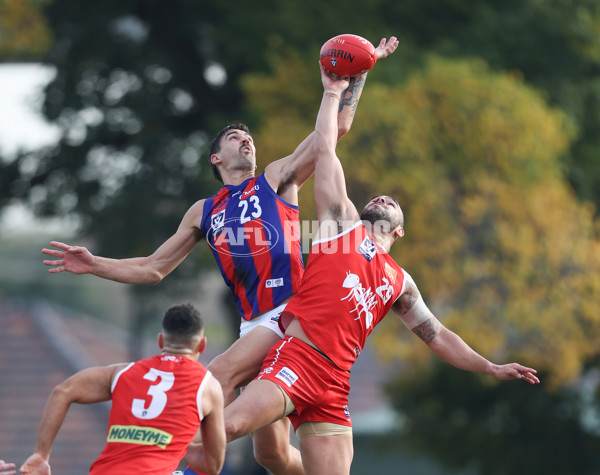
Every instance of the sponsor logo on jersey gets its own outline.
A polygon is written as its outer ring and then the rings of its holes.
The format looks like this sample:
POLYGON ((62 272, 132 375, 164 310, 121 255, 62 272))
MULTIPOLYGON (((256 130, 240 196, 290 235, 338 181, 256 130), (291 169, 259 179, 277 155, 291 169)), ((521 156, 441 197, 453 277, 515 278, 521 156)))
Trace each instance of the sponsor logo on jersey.
POLYGON ((285 284, 283 278, 276 278, 274 279, 270 279, 266 280, 265 285, 266 288, 270 288, 281 287, 285 284))
POLYGON ((368 261, 372 260, 376 253, 376 246, 374 241, 367 237, 366 237, 358 248, 358 252, 360 252, 368 261))
POLYGON ((240 199, 244 199, 248 196, 252 194, 256 194, 254 193, 259 190, 259 185, 257 184, 250 189, 243 192, 240 198, 240 199))
POLYGON ((385 273, 392 283, 396 283, 397 271, 394 269, 386 262, 384 267, 385 273))
POLYGON ((157 446, 164 449, 170 444, 173 437, 173 435, 169 433, 152 427, 113 425, 109 429, 107 439, 108 442, 117 442, 144 445, 157 446))
POLYGON ((284 382, 288 387, 290 387, 298 380, 298 376, 290 369, 288 367, 284 367, 274 376, 284 382))
POLYGON ((346 418, 349 419, 351 418, 350 411, 348 405, 344 405, 343 408, 346 418))
POLYGON ((211 218, 211 231, 214 235, 219 234, 222 230, 224 226, 225 220, 225 211, 223 208, 223 210, 219 212, 212 215, 211 218))

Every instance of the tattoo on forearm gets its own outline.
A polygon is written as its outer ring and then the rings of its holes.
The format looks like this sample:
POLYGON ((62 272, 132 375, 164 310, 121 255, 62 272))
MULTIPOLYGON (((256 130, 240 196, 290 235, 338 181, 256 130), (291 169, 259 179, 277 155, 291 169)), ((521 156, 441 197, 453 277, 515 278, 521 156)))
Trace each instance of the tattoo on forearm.
POLYGON ((412 329, 413 333, 414 333, 422 340, 427 344, 429 344, 435 338, 439 331, 440 324, 436 318, 431 318, 412 329))
POLYGON ((352 117, 354 116, 357 106, 360 94, 365 83, 366 75, 362 74, 350 78, 349 86, 343 94, 339 107, 339 113, 346 105, 352 109, 351 113, 352 117))

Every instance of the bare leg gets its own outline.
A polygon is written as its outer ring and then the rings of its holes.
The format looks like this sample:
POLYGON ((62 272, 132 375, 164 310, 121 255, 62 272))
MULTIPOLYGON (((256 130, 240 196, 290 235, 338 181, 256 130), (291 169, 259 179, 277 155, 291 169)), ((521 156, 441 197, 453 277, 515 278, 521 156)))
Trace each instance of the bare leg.
POLYGON ((224 413, 226 434, 228 442, 239 438, 257 431, 259 429, 283 418, 285 403, 284 397, 277 385, 271 381, 265 380, 253 380, 235 401, 226 407, 224 413))
POLYGON ((353 450, 352 435, 317 436, 301 438, 300 443, 300 450, 302 454, 302 459, 307 475, 349 475, 353 456, 353 450))
MULTIPOLYGON (((208 368, 222 385, 226 407, 235 399, 235 389, 251 381, 259 372, 263 361, 270 348, 281 338, 266 327, 257 327, 232 344, 230 348, 220 355, 213 359, 208 368)), ((264 427, 253 434, 254 451, 257 462, 263 466, 274 475, 303 475, 304 472, 299 451, 290 444, 289 433, 290 421, 286 418, 268 427, 264 427)))
POLYGON ((226 406, 235 399, 235 389, 248 383, 259 373, 263 361, 270 348, 280 339, 277 334, 265 327, 257 327, 236 341, 223 353, 216 357, 209 363, 208 368, 222 385, 226 406))
POLYGON ((274 475, 305 475, 299 450, 290 444, 289 438, 290 430, 290 423, 288 418, 286 417, 258 430, 253 433, 254 447, 254 452, 255 458, 259 464, 266 468, 274 475))
MULTIPOLYGON (((225 427, 228 442, 239 438, 256 431, 260 428, 276 422, 283 418, 285 403, 283 395, 275 383, 265 380, 253 380, 246 388, 232 403, 225 408, 224 416, 225 420, 225 427)), ((198 471, 203 471, 203 444, 190 444, 186 457, 188 463, 198 471)))

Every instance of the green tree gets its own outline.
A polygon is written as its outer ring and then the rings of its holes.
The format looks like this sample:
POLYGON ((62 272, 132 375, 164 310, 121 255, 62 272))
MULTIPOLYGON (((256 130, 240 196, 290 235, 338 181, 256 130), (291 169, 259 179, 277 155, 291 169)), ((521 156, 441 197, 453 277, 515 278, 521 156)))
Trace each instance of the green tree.
MULTIPOLYGON (((414 274, 432 310, 463 335, 476 349, 496 358, 516 357, 546 370, 546 385, 561 385, 580 375, 584 362, 597 353, 600 324, 595 296, 600 286, 598 229, 592 206, 579 204, 561 173, 560 159, 573 133, 561 111, 549 108, 538 94, 513 77, 491 73, 481 62, 451 62, 432 58, 423 74, 417 75, 400 90, 377 88, 366 91, 362 124, 368 124, 374 134, 355 130, 340 147, 340 156, 346 156, 353 176, 353 189, 363 190, 363 201, 379 189, 398 196, 406 211, 406 236, 392 251, 406 269, 414 274), (388 104, 383 115, 378 113, 385 99, 388 104)), ((395 346, 393 332, 387 333, 392 342, 379 341, 386 349, 395 346)))
MULTIPOLYGON (((389 395, 408 419, 412 429, 409 438, 416 438, 424 446, 430 434, 422 417, 435 403, 441 412, 464 415, 462 432, 445 418, 449 431, 437 426, 439 437, 450 444, 464 466, 473 461, 487 473, 511 473, 521 459, 517 443, 503 442, 516 449, 503 461, 494 458, 495 452, 478 450, 484 444, 497 448, 497 439, 509 436, 504 431, 485 430, 490 418, 504 419, 502 410, 523 416, 515 405, 544 401, 553 416, 566 404, 575 404, 567 385, 578 384, 587 363, 599 355, 600 323, 597 294, 600 289, 600 242, 593 207, 579 203, 562 174, 560 160, 574 133, 562 112, 549 108, 539 94, 514 77, 490 72, 480 61, 453 62, 432 58, 423 72, 410 80, 401 90, 377 89, 364 99, 363 120, 380 133, 353 133, 343 145, 340 155, 349 157, 355 187, 373 195, 380 188, 398 197, 406 212, 406 235, 392 252, 400 263, 414 276, 433 312, 481 353, 497 361, 518 360, 541 370, 543 387, 513 390, 472 375, 456 375, 457 381, 472 380, 466 388, 478 402, 470 406, 460 389, 465 406, 450 394, 438 392, 440 373, 454 369, 440 369, 425 346, 411 335, 396 319, 387 318, 375 344, 381 352, 414 363, 411 369, 400 375, 400 390, 389 395), (435 392, 419 412, 406 402, 423 401, 424 387, 435 392), (412 390, 411 380, 421 373, 427 373, 422 388, 412 390), (388 105, 380 120, 376 118, 384 100, 388 105), (473 427, 472 437, 455 437, 473 427), (455 436, 454 443, 448 441, 450 431, 455 436), (528 389, 529 402, 521 399, 528 389), (481 443, 468 445, 475 437, 481 443), (459 449, 461 443, 470 450, 459 449)), ((528 473, 564 473, 563 451, 549 452, 540 439, 561 427, 555 416, 540 420, 533 416, 526 424, 546 423, 536 434, 536 460, 545 456, 548 467, 555 463, 555 472, 524 470, 528 473)), ((576 411, 564 429, 577 433, 575 440, 583 440, 579 453, 583 473, 591 473, 589 448, 597 436, 584 433, 576 411)), ((516 430, 521 438, 529 433, 521 424, 516 430)))
POLYGON ((42 11, 43 6, 50 0, 0 0, 0 57, 13 60, 29 60, 39 58, 47 49, 51 45, 52 35, 42 11))
POLYGON ((568 474, 591 475, 598 473, 600 466, 600 457, 597 450, 600 431, 597 424, 593 427, 586 426, 585 422, 591 410, 597 415, 600 408, 598 401, 590 405, 583 389, 572 385, 551 393, 520 384, 502 384, 491 386, 481 379, 439 362, 426 373, 416 372, 410 378, 396 379, 387 389, 393 396, 393 405, 406 416, 406 423, 401 433, 386 442, 391 445, 409 448, 428 456, 433 456, 447 467, 457 470, 468 467, 486 475, 504 475, 510 473, 564 475, 568 474))
MULTIPOLYGON (((214 52, 214 44, 207 32, 213 12, 204 2, 117 1, 90 4, 69 0, 57 0, 45 6, 45 16, 56 39, 43 60, 56 69, 56 76, 45 90, 44 115, 61 128, 62 135, 57 145, 15 157, 4 157, 0 174, 0 207, 15 201, 27 202, 39 216, 74 214, 82 220, 81 234, 93 237, 92 252, 113 257, 148 255, 174 231, 187 208, 197 199, 211 194, 217 187, 203 155, 213 126, 238 106, 235 82, 222 81, 214 52)), ((134 327, 144 324, 152 296, 159 296, 162 290, 173 295, 181 284, 169 278, 157 288, 133 287, 140 296, 135 305, 134 327)), ((185 278, 196 275, 199 263, 189 260, 174 275, 185 278)))
POLYGON ((600 10, 596 0, 570 0, 564 1, 524 0, 463 2, 454 0, 408 0, 387 5, 385 20, 405 45, 401 50, 405 55, 404 64, 418 64, 429 52, 449 57, 482 58, 496 71, 512 71, 546 94, 551 104, 559 106, 578 125, 578 135, 562 159, 568 166, 568 176, 581 200, 592 200, 600 209, 600 145, 598 132, 600 124, 600 10))

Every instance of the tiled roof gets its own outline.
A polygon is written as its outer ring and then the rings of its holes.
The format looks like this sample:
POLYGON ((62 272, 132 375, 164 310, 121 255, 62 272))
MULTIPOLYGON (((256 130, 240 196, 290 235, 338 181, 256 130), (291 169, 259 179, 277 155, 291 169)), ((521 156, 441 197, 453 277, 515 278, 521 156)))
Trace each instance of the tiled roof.
MULTIPOLYGON (((0 305, 0 457, 20 465, 34 449, 35 439, 47 397, 54 386, 74 373, 74 368, 49 339, 36 320, 33 307, 16 301, 0 305)), ((107 406, 84 407, 80 405, 73 405, 54 443, 51 458, 52 473, 68 475, 88 473, 90 462, 97 457, 104 445, 107 425, 107 406)))

